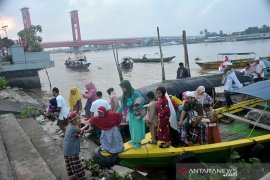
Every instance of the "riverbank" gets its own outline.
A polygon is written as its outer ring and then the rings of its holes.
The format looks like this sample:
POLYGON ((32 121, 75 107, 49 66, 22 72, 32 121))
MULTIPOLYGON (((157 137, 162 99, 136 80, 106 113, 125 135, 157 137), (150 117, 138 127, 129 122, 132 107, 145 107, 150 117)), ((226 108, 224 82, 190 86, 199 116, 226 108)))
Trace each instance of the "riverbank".
MULTIPOLYGON (((46 102, 44 97, 40 96, 40 93, 35 93, 35 91, 24 90, 19 88, 11 88, 9 87, 0 91, 0 138, 3 145, 4 149, 0 149, 1 153, 1 157, 6 157, 1 159, 0 160, 1 168, 0 179, 13 179, 12 177, 19 179, 32 178, 44 179, 48 174, 48 177, 62 178, 63 180, 67 179, 66 172, 62 150, 63 146, 63 138, 58 136, 59 129, 56 123, 44 118, 45 117, 39 115, 46 106, 46 102), (44 171, 31 171, 35 170, 34 165, 38 167, 43 167, 44 171), (14 144, 10 143, 14 140, 14 144), (3 170, 5 172, 1 174, 3 170)), ((113 167, 110 171, 92 163, 84 163, 87 164, 86 173, 88 175, 88 179, 101 179, 102 177, 106 177, 106 179, 115 179, 115 177, 133 176, 134 175, 143 179, 142 175, 130 169, 118 166, 113 167)), ((88 133, 81 141, 81 156, 85 161, 89 161, 91 154, 98 146, 89 137, 88 133)))

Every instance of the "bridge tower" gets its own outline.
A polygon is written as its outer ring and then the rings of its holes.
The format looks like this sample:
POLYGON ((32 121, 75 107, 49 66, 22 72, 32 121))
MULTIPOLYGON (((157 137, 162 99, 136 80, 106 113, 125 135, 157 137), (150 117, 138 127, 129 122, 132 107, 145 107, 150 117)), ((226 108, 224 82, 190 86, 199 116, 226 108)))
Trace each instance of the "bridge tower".
POLYGON ((78 11, 79 10, 75 10, 70 12, 71 22, 72 29, 73 39, 74 43, 76 40, 77 42, 79 41, 80 43, 81 39, 80 26, 79 22, 78 11))
POLYGON ((21 9, 22 16, 23 20, 24 27, 25 29, 31 27, 31 22, 30 17, 29 8, 25 7, 21 9))

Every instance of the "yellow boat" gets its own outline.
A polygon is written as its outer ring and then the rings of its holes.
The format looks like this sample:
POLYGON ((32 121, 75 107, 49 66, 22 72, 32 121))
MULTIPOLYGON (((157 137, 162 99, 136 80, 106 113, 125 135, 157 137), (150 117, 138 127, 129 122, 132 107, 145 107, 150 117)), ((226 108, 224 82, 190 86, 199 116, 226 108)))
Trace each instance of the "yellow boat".
MULTIPOLYGON (((247 52, 249 53, 220 53, 219 52, 218 57, 221 57, 222 60, 224 56, 231 56, 229 55, 241 56, 245 55, 246 56, 250 56, 250 55, 254 56, 254 57, 242 58, 233 59, 229 59, 232 63, 234 68, 238 69, 239 68, 243 68, 247 66, 247 62, 249 64, 253 63, 254 60, 255 55, 256 57, 256 53, 252 52, 247 52)), ((200 62, 196 62, 196 64, 200 66, 203 69, 215 69, 217 70, 222 62, 223 62, 221 59, 220 61, 216 61, 200 62)), ((267 56, 263 57, 260 58, 265 59, 270 60, 270 56, 267 56)))
MULTIPOLYGON (((258 143, 263 144, 265 148, 270 148, 270 136, 269 131, 262 129, 254 129, 248 139, 248 136, 251 130, 249 124, 236 121, 233 123, 228 125, 220 123, 219 125, 222 138, 222 143, 200 145, 188 147, 171 147, 163 149, 159 148, 160 143, 157 145, 153 145, 148 143, 151 137, 149 133, 146 134, 146 138, 142 141, 142 145, 140 149, 134 150, 132 145, 126 143, 124 144, 125 150, 117 155, 112 155, 106 152, 100 151, 99 149, 95 150, 92 157, 95 162, 101 165, 109 167, 116 164, 138 170, 148 172, 154 169, 160 169, 168 167, 173 167, 173 164, 183 162, 188 162, 196 160, 206 162, 219 162, 228 158, 229 158, 232 149, 233 149, 240 153, 246 153, 252 150, 258 143)), ((226 112, 232 114, 243 111, 245 106, 254 107, 263 100, 259 99, 253 99, 233 105, 229 108, 224 107, 222 108, 216 109, 220 117, 224 116, 222 113, 226 112)))

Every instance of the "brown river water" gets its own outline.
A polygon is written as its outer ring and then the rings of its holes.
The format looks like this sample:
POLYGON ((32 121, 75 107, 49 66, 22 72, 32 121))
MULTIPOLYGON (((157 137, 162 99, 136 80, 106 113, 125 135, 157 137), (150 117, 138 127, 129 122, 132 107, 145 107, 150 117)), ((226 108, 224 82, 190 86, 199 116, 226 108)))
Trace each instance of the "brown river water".
MULTIPOLYGON (((121 90, 119 86, 119 78, 114 59, 112 50, 107 50, 109 51, 87 52, 84 54, 91 63, 92 63, 87 71, 74 71, 66 68, 64 63, 67 58, 75 55, 71 54, 52 54, 51 58, 55 63, 55 67, 47 69, 51 81, 52 87, 57 86, 60 90, 60 92, 67 100, 70 87, 73 85, 77 86, 81 92, 85 91, 84 85, 89 81, 94 82, 98 90, 102 91, 106 99, 108 97, 106 90, 111 87, 115 88, 118 95, 121 95, 121 90)), ((270 40, 257 40, 255 41, 227 42, 213 43, 188 44, 188 49, 191 71, 191 76, 198 76, 204 74, 208 74, 216 73, 219 71, 202 71, 199 66, 195 64, 195 58, 198 57, 202 59, 202 61, 213 61, 217 60, 217 53, 234 52, 253 52, 257 53, 257 56, 265 56, 270 55, 270 40)), ((134 88, 138 88, 161 81, 161 67, 160 63, 134 63, 134 66, 132 70, 123 72, 124 79, 130 80, 134 88)), ((182 45, 174 45, 172 46, 166 46, 162 47, 164 57, 171 56, 177 56, 169 63, 165 63, 165 69, 166 79, 175 79, 179 61, 184 61, 184 51, 182 45)), ((119 59, 125 56, 138 57, 142 57, 144 53, 152 56, 159 51, 158 45, 155 47, 146 47, 126 49, 119 49, 119 59)), ((45 94, 49 95, 50 88, 47 76, 44 70, 39 72, 39 74, 43 91, 48 92, 45 94)))

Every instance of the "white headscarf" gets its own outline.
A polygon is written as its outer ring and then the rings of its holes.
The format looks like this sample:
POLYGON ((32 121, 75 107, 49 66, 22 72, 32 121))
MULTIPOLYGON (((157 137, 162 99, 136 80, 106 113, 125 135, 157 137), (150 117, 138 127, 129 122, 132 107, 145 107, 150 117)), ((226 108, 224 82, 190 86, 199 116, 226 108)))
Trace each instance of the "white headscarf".
POLYGON ((170 125, 173 129, 178 130, 178 126, 176 113, 174 107, 168 94, 167 95, 167 91, 165 95, 168 101, 169 106, 170 110, 170 117, 169 119, 170 125))
POLYGON ((203 104, 205 98, 205 87, 203 86, 199 86, 196 91, 194 91, 195 96, 196 100, 203 104), (203 94, 200 93, 204 92, 203 94))

